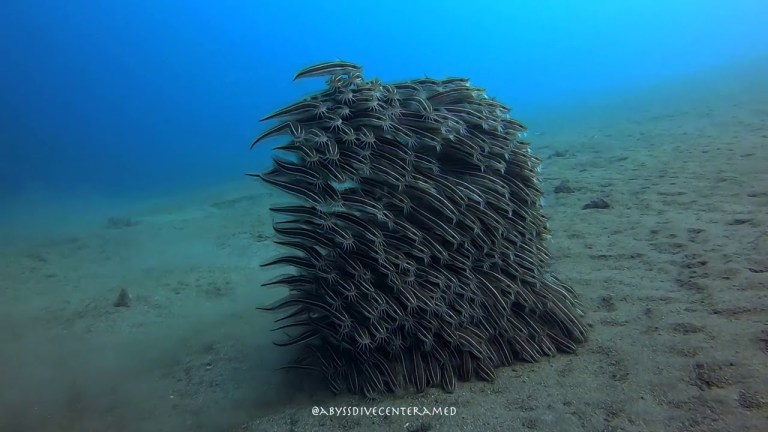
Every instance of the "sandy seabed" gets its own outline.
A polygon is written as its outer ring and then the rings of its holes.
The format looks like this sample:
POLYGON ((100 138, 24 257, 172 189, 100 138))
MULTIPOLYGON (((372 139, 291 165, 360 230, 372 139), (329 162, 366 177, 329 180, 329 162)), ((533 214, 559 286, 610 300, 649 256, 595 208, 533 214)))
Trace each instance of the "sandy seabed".
POLYGON ((366 431, 768 431, 768 85, 765 61, 584 106, 565 108, 529 120, 534 151, 545 159, 542 174, 552 233, 553 270, 579 291, 592 335, 577 353, 499 370, 495 383, 462 383, 453 395, 434 389, 422 394, 385 398, 373 403, 347 396, 334 397, 310 377, 275 371, 291 357, 290 350, 272 347, 271 315, 253 310, 285 294, 279 289, 265 290, 258 285, 281 271, 257 266, 280 251, 273 245, 267 205, 286 200, 281 194, 249 181, 142 206, 89 227, 44 239, 4 241, 0 249, 0 426, 2 432, 211 431, 366 431), (311 407, 456 407, 455 415, 313 416, 311 407), (582 209, 594 198, 606 199, 610 209, 582 209), (130 295, 130 307, 114 306, 121 288, 130 295), (553 193, 563 181, 573 189, 570 193, 553 193))

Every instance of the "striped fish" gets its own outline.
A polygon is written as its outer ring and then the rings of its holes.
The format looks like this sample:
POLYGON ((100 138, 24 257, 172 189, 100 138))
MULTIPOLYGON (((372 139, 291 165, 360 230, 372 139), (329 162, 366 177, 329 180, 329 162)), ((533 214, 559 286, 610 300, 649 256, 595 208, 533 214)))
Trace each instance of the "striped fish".
POLYGON ((295 136, 301 132, 301 127, 298 123, 292 122, 284 122, 273 127, 265 131, 256 138, 251 144, 250 149, 252 149, 262 140, 270 137, 277 136, 282 134, 289 133, 295 136))
POLYGON ((448 77, 441 80, 440 79, 440 84, 445 85, 456 85, 467 86, 469 83, 469 78, 457 77, 448 77))
POLYGON ((311 276, 287 274, 288 275, 281 275, 266 282, 261 285, 263 287, 278 285, 289 286, 313 286, 316 282, 311 276))
MULTIPOLYGON (((319 156, 316 150, 310 146, 296 141, 289 142, 290 143, 274 147, 273 149, 292 153, 300 157, 303 161, 315 160, 319 160, 319 156)), ((311 166, 310 163, 307 163, 308 166, 311 166)))
POLYGON ((381 375, 370 361, 363 360, 363 369, 367 378, 368 384, 371 388, 365 392, 366 396, 370 398, 375 396, 382 392, 386 391, 385 385, 381 375))
POLYGON ((336 166, 337 164, 331 160, 326 157, 325 159, 315 164, 314 169, 317 173, 322 174, 321 177, 325 180, 329 180, 333 182, 342 183, 345 181, 346 177, 343 170, 336 166))
POLYGON ((434 105, 440 105, 460 103, 474 98, 471 87, 456 86, 432 94, 427 97, 427 101, 434 105))
POLYGON ((464 381, 468 381, 472 379, 473 373, 473 360, 471 355, 469 351, 463 351, 461 354, 459 374, 460 378, 464 381))
POLYGON ((285 255, 274 259, 266 263, 260 265, 260 267, 266 267, 276 265, 289 265, 303 270, 310 271, 316 271, 316 265, 312 261, 312 260, 306 257, 293 255, 285 255))
POLYGON ((487 360, 483 359, 479 359, 474 362, 474 369, 480 379, 485 381, 492 382, 495 380, 495 373, 493 367, 487 360))
POLYGON ((269 176, 258 174, 247 174, 250 176, 258 177, 267 183, 290 194, 306 199, 316 205, 322 205, 326 202, 325 197, 315 194, 306 183, 293 181, 290 182, 283 179, 274 178, 269 176))
POLYGON ((546 335, 558 350, 564 352, 568 353, 572 353, 576 351, 576 347, 574 343, 562 336, 550 331, 546 335))
POLYGON ((294 81, 301 78, 326 76, 341 75, 348 75, 362 70, 362 67, 354 63, 337 60, 335 61, 325 62, 309 66, 297 72, 293 79, 294 81))
POLYGON ((425 185, 429 184, 420 181, 423 177, 416 175, 412 176, 413 181, 409 184, 417 187, 406 188, 406 193, 411 195, 411 202, 418 201, 415 197, 419 197, 430 204, 444 214, 452 219, 453 223, 455 223, 458 217, 458 212, 451 202, 444 198, 438 191, 431 187, 419 187, 419 185, 425 185))
POLYGON ((305 114, 308 112, 315 112, 320 108, 321 103, 305 100, 303 100, 279 109, 260 119, 260 121, 266 121, 271 119, 289 116, 297 116, 301 114, 305 114))
POLYGON ((376 353, 372 353, 371 360, 380 372, 382 377, 387 383, 391 391, 397 391, 399 388, 399 383, 390 367, 389 362, 383 358, 380 354, 376 353))
POLYGON ((316 265, 320 264, 325 263, 326 259, 323 253, 319 251, 313 246, 301 241, 287 241, 275 240, 274 243, 283 246, 288 247, 303 253, 316 265))
POLYGON ((461 239, 456 231, 452 228, 430 214, 428 212, 417 206, 412 207, 411 215, 417 216, 421 221, 424 224, 436 230, 444 236, 446 240, 450 241, 455 247, 461 243, 461 239))
POLYGON ((412 366, 414 383, 416 388, 417 392, 422 393, 426 390, 427 384, 426 372, 424 366, 421 354, 417 349, 412 349, 412 366))
POLYGON ((350 212, 339 211, 331 213, 331 216, 353 227, 362 232, 372 240, 376 240, 380 237, 383 238, 379 229, 368 220, 366 220, 350 212))
POLYGON ((273 157, 274 165, 286 173, 301 179, 301 180, 309 182, 315 182, 320 178, 317 173, 305 167, 277 157, 273 157))
MULTIPOLYGON (((310 329, 286 341, 282 342, 273 342, 274 345, 280 347, 286 347, 299 344, 308 342, 314 340, 322 335, 318 329, 314 328, 310 328, 310 329)), ((319 370, 318 368, 306 365, 289 365, 285 368, 300 368, 314 370, 319 370)))
POLYGON ((440 380, 442 387, 446 392, 451 393, 455 391, 456 387, 456 383, 454 371, 453 366, 448 362, 443 362, 440 376, 440 380))

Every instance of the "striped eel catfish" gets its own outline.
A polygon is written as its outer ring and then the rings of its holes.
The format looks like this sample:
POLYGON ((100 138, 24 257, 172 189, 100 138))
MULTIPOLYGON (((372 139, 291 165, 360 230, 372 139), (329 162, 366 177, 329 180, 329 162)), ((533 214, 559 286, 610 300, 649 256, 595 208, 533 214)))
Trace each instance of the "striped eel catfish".
POLYGON ((336 60, 308 66, 298 71, 293 80, 319 78, 323 89, 265 115, 261 120, 276 122, 253 141, 252 148, 280 137, 283 141, 273 148, 291 158, 274 157, 270 170, 253 176, 300 201, 295 204, 271 207, 276 246, 286 252, 263 265, 290 269, 263 286, 281 286, 290 293, 284 299, 261 309, 279 313, 277 330, 288 337, 274 344, 296 348, 297 358, 281 369, 295 373, 323 374, 332 393, 349 392, 371 399, 390 392, 422 392, 433 386, 453 393, 460 381, 497 379, 497 368, 577 350, 587 336, 575 290, 550 272, 546 240, 550 234, 540 203, 543 192, 537 174, 540 161, 521 138, 526 126, 509 116, 511 109, 462 77, 426 77, 389 83, 364 76, 358 64, 336 60))

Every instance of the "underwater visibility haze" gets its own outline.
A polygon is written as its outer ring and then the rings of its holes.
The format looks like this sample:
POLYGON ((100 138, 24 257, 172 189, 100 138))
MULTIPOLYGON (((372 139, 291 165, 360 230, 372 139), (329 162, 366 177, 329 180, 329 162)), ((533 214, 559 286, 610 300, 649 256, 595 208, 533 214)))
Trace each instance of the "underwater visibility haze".
POLYGON ((527 430, 766 430, 768 426, 768 218, 768 79, 768 4, 759 0, 593 1, 165 1, 105 2, 32 0, 0 4, 0 431, 80 431, 347 430, 527 430), (311 415, 311 406, 456 406, 458 417, 364 416, 325 418, 311 415))
POLYGON ((295 85, 284 78, 306 64, 338 58, 364 64, 368 73, 388 81, 421 76, 466 76, 512 106, 523 121, 539 112, 648 85, 754 56, 766 45, 763 2, 738 0, 725 7, 719 1, 638 1, 620 2, 534 1, 288 2, 279 5, 266 2, 90 2, 77 0, 64 3, 53 1, 8 2, 3 5, 2 46, 2 178, 3 201, 30 194, 56 197, 89 194, 104 197, 151 193, 232 179, 267 159, 267 147, 245 155, 243 147, 260 129, 255 120, 276 104, 315 89, 318 83, 306 82, 295 85))

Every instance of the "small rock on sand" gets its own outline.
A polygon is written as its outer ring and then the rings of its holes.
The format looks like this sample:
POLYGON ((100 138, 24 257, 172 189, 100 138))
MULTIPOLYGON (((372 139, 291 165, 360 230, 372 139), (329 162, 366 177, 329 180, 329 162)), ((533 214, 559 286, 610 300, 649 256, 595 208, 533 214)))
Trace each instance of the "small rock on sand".
POLYGON ((121 288, 121 289, 113 305, 115 307, 131 307, 131 297, 125 288, 121 288))

